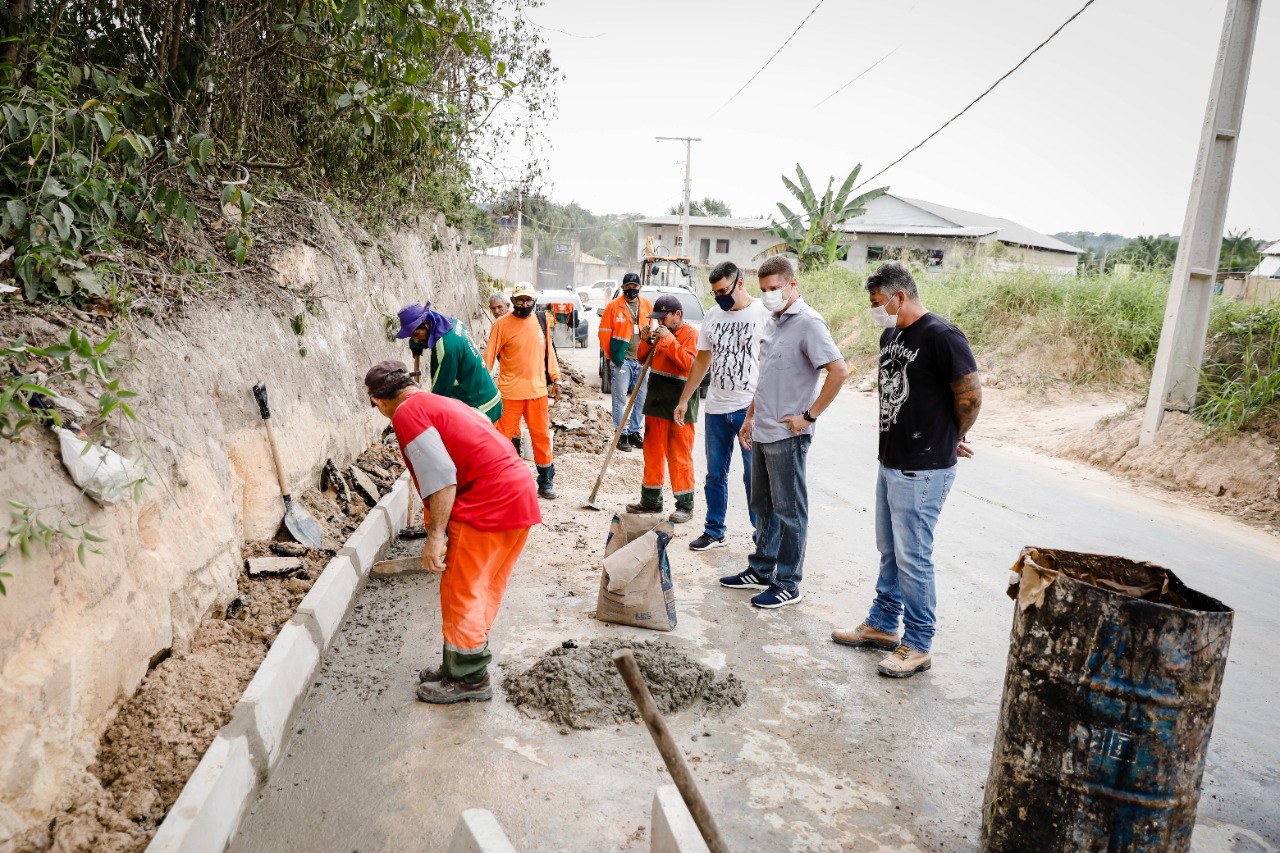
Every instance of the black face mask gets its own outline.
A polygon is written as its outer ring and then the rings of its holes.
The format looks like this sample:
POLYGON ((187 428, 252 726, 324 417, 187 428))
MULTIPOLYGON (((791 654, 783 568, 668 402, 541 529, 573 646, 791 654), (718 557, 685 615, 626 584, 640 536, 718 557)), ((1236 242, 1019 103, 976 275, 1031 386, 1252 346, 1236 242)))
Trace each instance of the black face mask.
POLYGON ((727 294, 714 296, 716 304, 724 311, 730 311, 734 307, 735 301, 734 293, 738 285, 738 280, 734 280, 736 281, 727 294))
POLYGON ((534 307, 533 305, 523 306, 512 306, 512 312, 516 317, 523 318, 527 318, 533 313, 534 307))
POLYGON ((623 289, 623 294, 628 301, 634 301, 638 298, 639 288, 633 289, 623 289))

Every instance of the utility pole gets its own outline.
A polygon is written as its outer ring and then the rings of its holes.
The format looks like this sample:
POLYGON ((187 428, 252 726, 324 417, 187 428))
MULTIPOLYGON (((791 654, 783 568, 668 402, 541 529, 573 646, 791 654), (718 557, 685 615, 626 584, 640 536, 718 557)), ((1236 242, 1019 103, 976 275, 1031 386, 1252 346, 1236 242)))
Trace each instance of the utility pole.
POLYGON ((1261 0, 1229 0, 1197 155, 1189 199, 1172 276, 1160 341, 1139 439, 1142 445, 1153 443, 1166 409, 1187 410, 1194 405, 1220 251, 1261 0))
POLYGON ((681 222, 681 229, 675 253, 678 256, 691 256, 688 251, 689 237, 689 220, 691 185, 690 174, 691 146, 693 141, 701 141, 701 138, 683 137, 655 137, 656 141, 682 141, 686 144, 685 173, 681 222))
POLYGON ((513 260, 518 260, 521 254, 522 232, 522 186, 518 188, 517 222, 512 244, 509 250, 503 281, 504 289, 508 281, 513 260))

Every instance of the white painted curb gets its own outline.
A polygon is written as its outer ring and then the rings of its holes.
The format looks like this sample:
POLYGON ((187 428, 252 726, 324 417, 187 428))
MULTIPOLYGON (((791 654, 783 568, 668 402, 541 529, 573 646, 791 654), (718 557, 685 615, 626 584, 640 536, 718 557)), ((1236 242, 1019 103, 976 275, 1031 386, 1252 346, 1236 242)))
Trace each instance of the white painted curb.
POLYGON ((335 558, 331 559, 299 606, 297 613, 282 629, 233 712, 231 720, 215 738, 147 847, 147 853, 220 853, 229 845, 250 805, 286 747, 295 717, 302 704, 325 652, 339 630, 371 568, 407 518, 411 489, 406 471, 370 512, 335 558))
POLYGON ((491 811, 484 809, 467 809, 460 814, 446 853, 517 853, 491 811))
POLYGON ((709 849, 677 788, 673 784, 659 788, 655 794, 652 805, 650 853, 709 853, 709 849))

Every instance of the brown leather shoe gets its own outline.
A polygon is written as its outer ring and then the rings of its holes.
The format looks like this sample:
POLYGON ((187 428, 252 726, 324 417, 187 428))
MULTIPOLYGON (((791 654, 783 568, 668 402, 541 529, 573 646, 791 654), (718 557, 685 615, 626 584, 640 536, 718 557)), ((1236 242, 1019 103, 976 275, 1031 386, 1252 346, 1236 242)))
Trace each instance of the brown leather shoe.
POLYGON ((852 629, 837 629, 831 633, 831 639, 838 644, 854 647, 868 647, 886 651, 893 651, 899 646, 899 636, 872 629, 864 623, 852 629))
POLYGON ((443 666, 433 668, 429 667, 420 670, 418 677, 420 682, 437 682, 442 680, 446 677, 444 673, 443 666))
POLYGON ((417 698, 421 701, 433 704, 452 704, 467 701, 489 701, 492 697, 492 689, 489 674, 479 682, 472 684, 445 677, 439 681, 423 681, 417 689, 417 698))
POLYGON ((905 645, 899 645, 893 653, 880 662, 878 672, 883 675, 896 678, 911 678, 915 673, 929 670, 931 666, 931 655, 913 650, 905 645))

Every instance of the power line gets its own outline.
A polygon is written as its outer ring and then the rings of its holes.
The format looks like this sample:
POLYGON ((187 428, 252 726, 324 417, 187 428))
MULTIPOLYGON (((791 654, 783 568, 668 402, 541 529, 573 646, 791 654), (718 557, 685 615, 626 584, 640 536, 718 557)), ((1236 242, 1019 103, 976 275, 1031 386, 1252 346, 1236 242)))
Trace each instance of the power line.
POLYGON ((1087 0, 1087 2, 1025 56, 1011 69, 999 78, 988 88, 956 114, 920 142, 879 171, 857 185, 856 190, 869 183, 904 160, 968 111, 1023 65, 1036 53, 1046 45, 1097 0, 1087 0))
POLYGON ((903 45, 899 45, 893 49, 870 66, 865 69, 821 101, 814 105, 815 109, 837 95, 849 86, 868 73, 888 58, 899 49, 903 45))
POLYGON ((720 112, 741 94, 768 66, 774 60, 821 6, 825 0, 818 0, 818 2, 796 28, 768 60, 732 96, 710 115, 713 116, 720 112))

